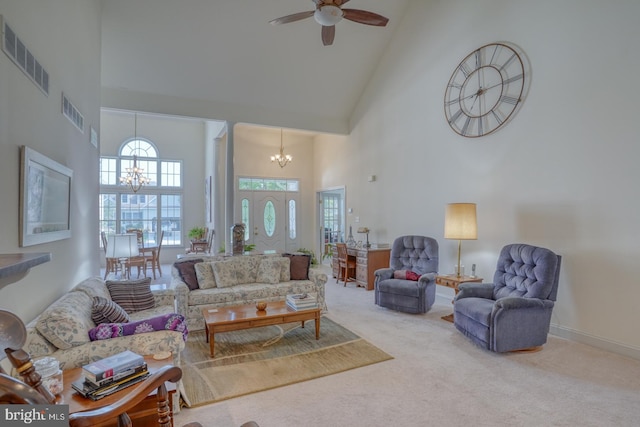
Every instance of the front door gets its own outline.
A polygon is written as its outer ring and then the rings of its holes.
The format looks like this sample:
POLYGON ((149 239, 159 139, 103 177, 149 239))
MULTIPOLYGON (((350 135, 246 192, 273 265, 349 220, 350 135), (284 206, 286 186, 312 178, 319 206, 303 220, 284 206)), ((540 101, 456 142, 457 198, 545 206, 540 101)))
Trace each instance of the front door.
POLYGON ((241 217, 235 220, 246 224, 245 238, 245 244, 254 244, 256 252, 270 251, 274 250, 278 252, 293 252, 299 248, 298 225, 298 193, 281 191, 239 191, 238 201, 240 206, 236 210, 236 215, 241 217))

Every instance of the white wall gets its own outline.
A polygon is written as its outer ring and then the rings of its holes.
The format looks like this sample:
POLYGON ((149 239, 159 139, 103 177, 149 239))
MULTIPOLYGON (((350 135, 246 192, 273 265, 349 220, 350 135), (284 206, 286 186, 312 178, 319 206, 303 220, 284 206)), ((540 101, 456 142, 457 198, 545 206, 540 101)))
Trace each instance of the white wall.
MULTIPOLYGON (((640 3, 633 0, 597 1, 454 0, 426 2, 413 0, 352 118, 352 134, 344 141, 324 136, 316 142, 316 186, 322 188, 346 184, 348 203, 364 224, 372 229, 372 241, 389 241, 401 234, 423 234, 435 237, 440 242, 440 271, 450 273, 456 260, 457 242, 443 239, 444 205, 453 202, 477 202, 479 240, 462 242, 463 264, 478 264, 478 274, 490 282, 500 248, 507 243, 522 242, 548 247, 564 257, 558 299, 552 320, 553 332, 640 358, 639 311, 640 290, 637 275, 640 252, 637 236, 639 199, 637 187, 640 177, 636 163, 640 153, 637 135, 640 59, 637 43, 640 33, 636 21, 640 13, 640 3), (446 84, 458 63, 475 48, 494 41, 509 41, 523 48, 532 66, 530 92, 516 118, 496 133, 479 139, 464 138, 451 131, 444 117, 443 102, 446 84), (375 174, 379 180, 369 184, 365 177, 375 174)), ((448 289, 438 289, 438 293, 449 298, 448 289)))
POLYGON ((0 205, 0 253, 31 252, 52 252, 52 261, 33 268, 26 277, 0 290, 0 307, 14 312, 25 321, 31 320, 48 304, 83 279, 99 273, 99 251, 94 239, 87 239, 87 235, 94 235, 97 225, 97 198, 98 178, 96 172, 99 151, 90 142, 90 125, 99 132, 100 80, 100 1, 61 0, 54 2, 31 0, 12 1, 0 0, 0 13, 50 74, 50 92, 47 98, 4 53, 0 53, 0 189, 3 201, 0 205), (71 205, 71 238, 23 248, 19 247, 19 154, 21 145, 26 145, 73 170, 71 205), (61 92, 68 96, 84 116, 85 134, 80 133, 61 113, 61 92))

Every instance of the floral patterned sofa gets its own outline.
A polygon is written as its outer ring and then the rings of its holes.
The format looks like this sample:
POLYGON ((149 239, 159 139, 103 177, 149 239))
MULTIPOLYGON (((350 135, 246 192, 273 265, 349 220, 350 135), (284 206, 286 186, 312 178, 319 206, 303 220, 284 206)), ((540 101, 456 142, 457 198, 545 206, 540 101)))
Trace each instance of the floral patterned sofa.
POLYGON ((325 293, 325 285, 328 279, 326 274, 319 269, 309 268, 310 256, 302 254, 250 254, 234 256, 223 255, 211 256, 203 256, 191 255, 181 259, 173 264, 171 288, 175 291, 177 311, 185 317, 189 331, 204 329, 203 309, 234 305, 252 304, 258 301, 284 301, 288 294, 305 293, 314 293, 322 310, 326 312, 325 293))
MULTIPOLYGON (((101 297, 111 301, 111 295, 105 281, 97 276, 83 281, 50 305, 37 317, 27 324, 27 338, 24 348, 35 359, 46 356, 56 357, 62 369, 71 369, 125 350, 130 350, 143 355, 151 355, 168 351, 172 353, 174 365, 180 366, 180 353, 184 348, 183 331, 173 330, 156 330, 111 338, 91 341, 88 332, 97 326, 92 317, 93 297, 101 297)), ((155 307, 128 314, 131 322, 153 318, 175 312, 173 291, 168 290, 151 291, 155 307)))

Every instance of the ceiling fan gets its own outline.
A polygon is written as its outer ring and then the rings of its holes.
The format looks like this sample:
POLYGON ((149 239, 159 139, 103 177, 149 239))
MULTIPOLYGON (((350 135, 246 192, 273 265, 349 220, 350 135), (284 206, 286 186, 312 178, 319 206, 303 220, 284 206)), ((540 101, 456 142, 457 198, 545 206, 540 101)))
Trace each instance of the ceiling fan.
POLYGON ((344 18, 351 21, 363 24, 375 26, 387 26, 388 18, 369 11, 354 9, 347 9, 340 7, 350 0, 312 0, 316 5, 315 10, 297 13, 278 18, 270 21, 271 24, 276 25, 294 22, 313 16, 316 21, 322 25, 322 41, 325 46, 332 45, 334 40, 335 32, 335 25, 344 18))

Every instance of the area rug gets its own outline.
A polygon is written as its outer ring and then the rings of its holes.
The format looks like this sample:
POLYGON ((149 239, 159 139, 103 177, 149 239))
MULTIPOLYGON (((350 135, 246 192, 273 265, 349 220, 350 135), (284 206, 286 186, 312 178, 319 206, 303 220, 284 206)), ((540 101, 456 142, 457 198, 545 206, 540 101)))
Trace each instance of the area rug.
POLYGON ((204 330, 190 332, 182 357, 184 402, 188 407, 193 407, 338 373, 391 359, 392 357, 352 332, 324 316, 320 324, 320 340, 315 340, 315 321, 307 321, 303 329, 299 323, 265 327, 215 334, 215 358, 210 358, 204 330))

